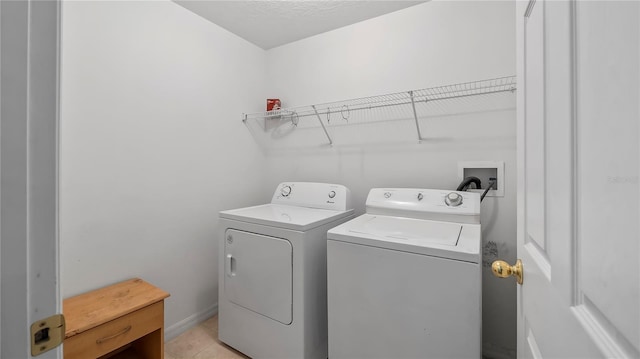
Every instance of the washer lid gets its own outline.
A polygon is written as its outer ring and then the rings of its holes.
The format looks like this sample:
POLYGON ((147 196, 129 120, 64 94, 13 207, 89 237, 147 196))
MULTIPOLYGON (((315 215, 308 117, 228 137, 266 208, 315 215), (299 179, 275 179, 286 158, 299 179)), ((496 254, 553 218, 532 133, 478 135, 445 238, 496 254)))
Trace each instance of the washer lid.
POLYGON ((432 256, 475 263, 480 263, 481 228, 480 224, 466 224, 379 215, 365 214, 329 230, 327 234, 328 239, 338 241, 432 256))
POLYGON ((409 244, 421 246, 426 246, 430 244, 438 244, 450 246, 456 246, 462 229, 462 225, 455 223, 429 221, 406 218, 383 216, 372 216, 353 225, 348 231, 353 233, 368 234, 382 237, 405 240, 409 244))
POLYGON ((344 217, 353 214, 353 209, 345 211, 340 211, 312 208, 294 206, 275 204, 265 204, 256 206, 224 211, 219 212, 220 218, 224 218, 276 227, 289 229, 299 231, 306 231, 344 217))

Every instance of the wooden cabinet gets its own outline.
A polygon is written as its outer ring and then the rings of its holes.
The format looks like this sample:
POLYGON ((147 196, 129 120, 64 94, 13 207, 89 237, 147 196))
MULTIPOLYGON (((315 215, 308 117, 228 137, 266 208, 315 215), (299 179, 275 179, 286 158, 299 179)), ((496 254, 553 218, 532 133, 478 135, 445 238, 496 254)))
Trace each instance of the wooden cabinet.
POLYGON ((66 329, 64 345, 64 359, 110 358, 118 356, 132 358, 162 359, 164 355, 164 299, 168 297, 168 293, 140 279, 133 279, 99 289, 63 300, 63 307, 66 323, 66 329))

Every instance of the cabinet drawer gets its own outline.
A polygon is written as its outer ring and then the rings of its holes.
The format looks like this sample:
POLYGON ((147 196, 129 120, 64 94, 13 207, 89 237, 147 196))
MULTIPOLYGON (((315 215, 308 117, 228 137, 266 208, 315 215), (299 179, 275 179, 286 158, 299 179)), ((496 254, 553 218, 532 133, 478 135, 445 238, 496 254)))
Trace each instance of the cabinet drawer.
POLYGON ((164 302, 160 301, 121 317, 81 333, 75 335, 69 338, 64 341, 64 359, 81 359, 96 358, 134 341, 156 330, 160 330, 163 325, 164 302))

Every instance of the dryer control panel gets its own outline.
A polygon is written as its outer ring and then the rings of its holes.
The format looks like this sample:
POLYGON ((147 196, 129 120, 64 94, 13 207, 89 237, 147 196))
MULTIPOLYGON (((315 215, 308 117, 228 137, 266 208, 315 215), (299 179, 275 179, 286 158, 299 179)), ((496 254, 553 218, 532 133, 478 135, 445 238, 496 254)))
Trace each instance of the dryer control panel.
POLYGON ((343 211, 352 209, 351 197, 351 193, 349 189, 343 185, 322 183, 302 182, 283 182, 278 185, 272 198, 271 204, 281 204, 304 207, 343 211))
POLYGON ((471 192, 444 190, 400 188, 375 188, 370 190, 366 204, 366 213, 422 219, 426 219, 462 223, 480 223, 480 194, 471 192))

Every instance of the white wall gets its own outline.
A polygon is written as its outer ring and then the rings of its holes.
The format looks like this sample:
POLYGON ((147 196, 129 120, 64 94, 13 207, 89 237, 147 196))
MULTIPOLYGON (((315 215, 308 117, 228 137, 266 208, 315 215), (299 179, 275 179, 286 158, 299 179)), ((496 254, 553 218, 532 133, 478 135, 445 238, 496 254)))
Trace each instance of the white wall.
MULTIPOLYGON (((281 98, 285 107, 305 105, 511 75, 515 75, 515 26, 513 2, 473 2, 433 1, 273 49, 268 51, 269 96, 281 98)), ((272 187, 284 180, 300 180, 336 182, 348 186, 353 192, 357 212, 362 213, 368 190, 373 187, 404 187, 456 189, 458 182, 457 161, 490 160, 505 161, 505 196, 501 198, 486 198, 482 205, 483 242, 491 253, 490 241, 495 243, 499 258, 514 262, 516 252, 515 179, 516 131, 514 95, 510 110, 433 120, 424 130, 423 136, 441 138, 417 144, 415 133, 410 134, 405 143, 354 145, 347 138, 330 148, 297 143, 291 151, 272 151, 267 160, 267 187, 272 187)), ((516 337, 516 282, 493 278, 487 265, 483 272, 483 338, 485 355, 515 357, 516 337)), ((381 126, 361 129, 356 142, 367 136, 380 139, 381 126)), ((484 258, 489 264, 494 257, 489 255, 484 258)), ((286 138, 291 143, 295 133, 286 138)))
POLYGON ((255 204, 268 199, 261 177, 265 165, 263 156, 241 121, 241 112, 261 110, 265 99, 265 52, 170 1, 137 2, 95 1, 87 2, 67 1, 63 3, 62 54, 60 209, 61 268, 63 296, 67 297, 132 277, 140 277, 172 293, 166 304, 166 322, 168 335, 214 311, 217 304, 217 214, 219 210, 255 204))

